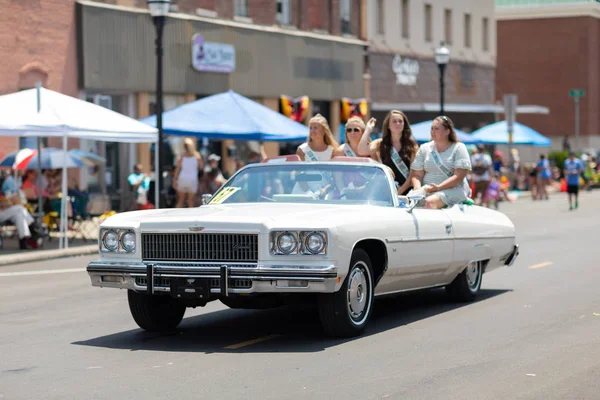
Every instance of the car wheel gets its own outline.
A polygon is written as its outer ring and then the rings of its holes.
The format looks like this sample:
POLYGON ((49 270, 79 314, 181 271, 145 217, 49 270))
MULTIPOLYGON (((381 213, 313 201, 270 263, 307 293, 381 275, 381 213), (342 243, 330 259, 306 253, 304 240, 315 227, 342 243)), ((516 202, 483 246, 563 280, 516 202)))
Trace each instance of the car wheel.
POLYGON ((480 261, 469 263, 467 266, 454 280, 451 284, 446 286, 446 289, 452 300, 467 302, 474 300, 479 292, 481 287, 483 271, 483 263, 480 261))
POLYGON ((371 264, 369 257, 363 249, 357 249, 353 251, 348 274, 340 290, 334 293, 323 294, 319 298, 318 306, 321 323, 327 335, 339 337, 350 337, 359 335, 364 330, 372 311, 374 292, 373 276, 371 264))
POLYGON ((171 331, 177 327, 181 321, 186 310, 185 306, 172 297, 160 295, 149 295, 128 290, 128 301, 130 310, 133 317, 138 326, 146 331, 157 332, 171 331))

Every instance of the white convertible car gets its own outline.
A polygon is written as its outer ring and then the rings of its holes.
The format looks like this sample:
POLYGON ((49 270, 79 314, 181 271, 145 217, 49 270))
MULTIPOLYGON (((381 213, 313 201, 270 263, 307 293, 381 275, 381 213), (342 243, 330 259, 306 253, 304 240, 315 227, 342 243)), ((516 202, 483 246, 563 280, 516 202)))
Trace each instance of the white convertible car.
POLYGON ((453 300, 468 301, 474 299, 480 290, 483 274, 501 266, 511 266, 518 254, 513 223, 503 214, 490 209, 469 205, 458 205, 442 210, 422 209, 418 197, 397 196, 392 174, 388 167, 363 159, 335 159, 329 162, 297 162, 277 158, 242 168, 211 198, 203 198, 203 206, 192 209, 162 209, 122 213, 109 218, 101 225, 99 240, 100 259, 89 264, 87 268, 93 286, 127 289, 131 314, 138 325, 148 331, 173 330, 181 321, 187 307, 202 306, 216 299, 233 308, 261 308, 283 304, 288 300, 315 298, 324 330, 329 335, 346 337, 361 334, 371 316, 375 297, 426 288, 445 287, 453 300))

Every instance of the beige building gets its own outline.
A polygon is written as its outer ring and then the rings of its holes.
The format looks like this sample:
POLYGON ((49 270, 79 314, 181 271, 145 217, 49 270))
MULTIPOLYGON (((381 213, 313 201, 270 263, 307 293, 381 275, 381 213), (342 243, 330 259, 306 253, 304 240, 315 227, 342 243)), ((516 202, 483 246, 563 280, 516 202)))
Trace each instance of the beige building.
POLYGON ((461 128, 473 130, 494 120, 495 80, 496 56, 496 35, 493 0, 448 0, 443 2, 431 0, 367 0, 367 33, 370 46, 367 78, 370 82, 369 87, 372 113, 379 119, 390 109, 399 109, 407 113, 412 123, 430 119, 439 113, 440 93, 439 70, 434 58, 435 51, 443 41, 450 51, 450 60, 445 73, 445 113, 455 120, 461 128))

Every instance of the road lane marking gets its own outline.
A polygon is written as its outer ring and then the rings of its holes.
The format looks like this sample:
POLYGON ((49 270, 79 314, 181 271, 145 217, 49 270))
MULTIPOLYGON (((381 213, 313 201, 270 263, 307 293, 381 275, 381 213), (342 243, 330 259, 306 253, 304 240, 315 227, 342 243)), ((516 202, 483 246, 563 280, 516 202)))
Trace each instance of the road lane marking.
POLYGON ((279 337, 281 335, 274 334, 276 335, 270 335, 250 340, 236 344, 224 347, 226 348, 224 349, 237 349, 255 344, 259 343, 279 337))
POLYGON ((55 274, 64 273, 80 272, 84 272, 87 270, 84 268, 72 268, 70 269, 62 269, 50 270, 28 271, 12 272, 0 273, 0 277, 18 276, 37 275, 55 274))
POLYGON ((541 268, 549 266, 553 264, 554 263, 550 261, 546 261, 546 262, 539 263, 531 266, 528 268, 533 269, 541 268))

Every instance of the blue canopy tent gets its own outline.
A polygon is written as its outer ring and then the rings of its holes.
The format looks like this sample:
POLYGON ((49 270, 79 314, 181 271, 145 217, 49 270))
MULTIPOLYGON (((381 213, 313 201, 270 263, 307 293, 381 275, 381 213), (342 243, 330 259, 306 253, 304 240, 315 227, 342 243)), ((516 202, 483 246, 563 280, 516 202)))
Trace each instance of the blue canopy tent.
MULTIPOLYGON (((413 136, 417 141, 419 143, 423 143, 431 141, 431 126, 433 121, 431 120, 413 124, 411 124, 411 128, 413 136)), ((455 128, 455 131, 459 140, 466 144, 475 144, 479 143, 479 140, 475 139, 472 134, 469 134, 463 131, 459 130, 455 128)))
MULTIPOLYGON (((224 93, 210 96, 178 107, 163 113, 163 133, 167 135, 190 136, 217 139, 270 141, 304 141, 308 136, 308 127, 239 94, 230 90, 224 93)), ((156 116, 151 116, 140 120, 151 126, 156 127, 156 116)))
MULTIPOLYGON (((500 121, 495 123, 485 126, 473 132, 472 136, 477 139, 482 143, 489 144, 503 145, 508 144, 508 129, 506 121, 500 121)), ((526 145, 540 147, 551 147, 551 140, 529 127, 525 125, 515 122, 513 130, 513 145, 526 145)))

